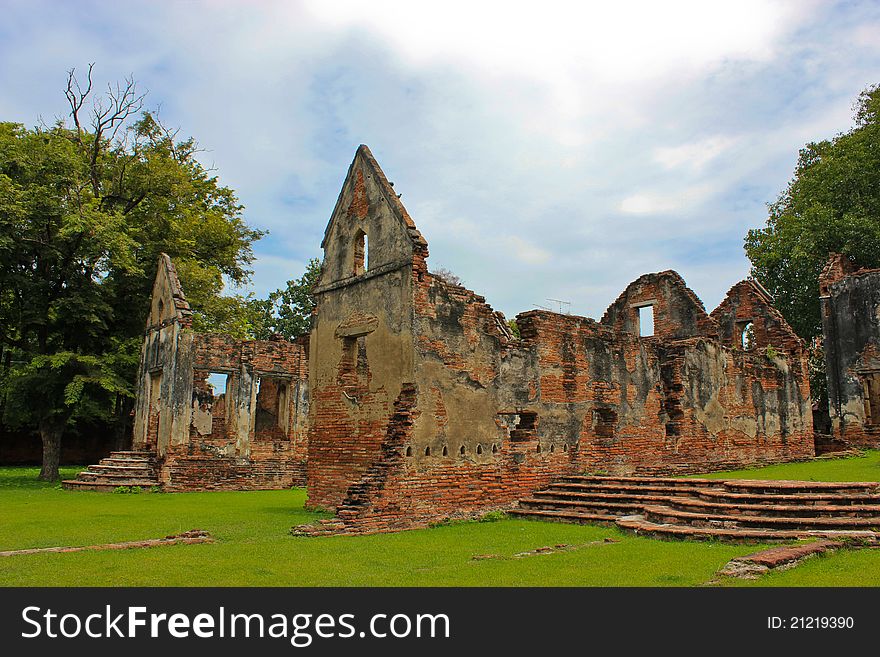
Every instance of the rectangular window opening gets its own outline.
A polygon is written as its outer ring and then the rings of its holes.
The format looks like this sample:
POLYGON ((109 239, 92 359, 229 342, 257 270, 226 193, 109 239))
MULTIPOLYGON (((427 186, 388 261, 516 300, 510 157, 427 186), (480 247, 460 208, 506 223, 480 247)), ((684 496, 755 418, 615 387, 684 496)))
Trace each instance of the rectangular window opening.
POLYGON ((213 391, 213 396, 216 398, 226 394, 227 390, 229 376, 226 373, 210 372, 207 378, 207 383, 213 391))
POLYGON ((870 425, 875 425, 880 424, 880 372, 866 372, 861 375, 863 387, 863 392, 865 411, 865 424, 870 425))
POLYGON ((655 329, 654 324, 654 305, 645 305, 637 308, 638 314, 639 333, 640 337, 650 337, 654 336, 655 329))
POLYGON ((225 435, 227 423, 227 393, 230 387, 230 381, 231 375, 227 372, 214 372, 202 370, 195 370, 193 378, 193 400, 197 407, 194 411, 192 423, 200 436, 212 435, 218 437, 225 435))
POLYGON ((282 439, 286 437, 289 421, 289 382, 285 379, 277 377, 261 376, 257 381, 255 432, 257 438, 267 438, 282 439))

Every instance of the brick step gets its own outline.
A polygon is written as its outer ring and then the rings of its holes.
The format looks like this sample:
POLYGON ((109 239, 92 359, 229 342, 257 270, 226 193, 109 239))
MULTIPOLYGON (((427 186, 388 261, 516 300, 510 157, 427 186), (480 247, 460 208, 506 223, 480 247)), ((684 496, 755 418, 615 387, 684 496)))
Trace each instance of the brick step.
POLYGON ((512 512, 514 516, 569 522, 606 522, 612 517, 620 518, 638 531, 671 537, 714 538, 734 540, 775 540, 814 536, 854 536, 873 539, 880 537, 880 482, 838 482, 679 479, 664 477, 624 477, 568 476, 521 501, 519 508, 512 512))
POLYGON ((153 473, 146 473, 142 475, 132 475, 124 472, 110 473, 103 473, 87 470, 79 473, 77 479, 90 481, 99 480, 105 480, 109 483, 115 481, 121 481, 133 479, 148 481, 156 481, 157 479, 153 473))
POLYGON ((62 481, 62 488, 68 490, 83 490, 112 491, 121 486, 151 488, 159 485, 158 480, 146 479, 128 479, 109 481, 102 479, 90 480, 77 479, 62 481))
POLYGON ((526 509, 560 510, 560 511, 581 509, 594 511, 599 510, 605 514, 627 515, 640 512, 643 505, 636 503, 614 502, 599 500, 558 500, 533 497, 519 500, 519 508, 526 509))
POLYGON ((128 451, 112 451, 110 456, 101 460, 98 464, 90 465, 87 470, 80 472, 75 480, 69 480, 62 482, 62 488, 69 490, 81 490, 112 491, 119 487, 129 487, 152 488, 160 486, 156 466, 156 453, 148 451, 128 451))
POLYGON ((670 498, 664 505, 677 510, 682 511, 737 515, 783 516, 796 517, 851 517, 880 518, 880 504, 868 505, 851 504, 847 505, 838 505, 818 504, 814 505, 794 504, 777 504, 775 498, 769 497, 766 502, 746 505, 733 503, 709 502, 700 499, 688 498, 670 498))
POLYGON ((594 484, 598 483, 634 486, 655 486, 659 485, 680 488, 704 487, 721 486, 724 481, 712 479, 659 477, 620 476, 621 477, 593 475, 574 475, 561 477, 558 482, 594 484))
POLYGON ((561 482, 552 484, 544 490, 555 492, 568 492, 620 494, 643 495, 651 494, 668 495, 680 495, 691 490, 696 491, 701 489, 696 487, 692 488, 662 485, 641 485, 589 483, 575 483, 561 482))
POLYGON ((580 524, 591 523, 612 523, 617 521, 619 515, 615 514, 606 514, 595 512, 585 512, 552 510, 530 509, 518 509, 508 511, 509 515, 516 517, 528 519, 547 520, 580 524))
POLYGON ((108 465, 101 463, 102 464, 88 466, 87 471, 98 474, 107 474, 109 475, 123 473, 123 474, 132 473, 142 474, 149 477, 154 475, 155 468, 149 464, 145 465, 108 465))
POLYGON ((880 519, 855 517, 844 518, 832 517, 800 517, 760 516, 737 514, 698 513, 673 509, 668 506, 652 506, 644 507, 644 519, 657 524, 666 524, 687 525, 697 527, 737 527, 776 530, 774 529, 787 529, 807 531, 818 530, 865 530, 880 531, 880 519))
POLYGON ((582 493, 547 489, 533 493, 531 497, 549 500, 592 501, 607 501, 624 503, 642 506, 649 503, 663 503, 672 498, 684 495, 681 491, 661 495, 648 493, 641 494, 635 493, 631 494, 611 493, 582 493))
POLYGON ((811 493, 767 495, 758 493, 739 493, 711 490, 699 490, 694 493, 695 498, 712 502, 719 502, 744 505, 765 504, 769 497, 774 503, 787 504, 816 505, 829 504, 843 505, 854 504, 880 504, 880 494, 862 493, 839 494, 835 493, 811 493))
POLYGON ((125 458, 109 457, 100 460, 99 464, 110 465, 142 465, 153 466, 155 463, 155 459, 139 457, 125 458))
POLYGON ((639 534, 665 538, 703 540, 719 540, 747 542, 789 540, 804 538, 857 538, 875 541, 877 536, 874 532, 861 530, 814 530, 806 531, 800 530, 741 528, 695 527, 687 525, 674 525, 654 523, 639 515, 619 518, 616 524, 621 528, 639 534))
POLYGON ((130 450, 128 451, 114 451, 110 453, 110 458, 142 458, 155 459, 157 453, 150 451, 136 451, 130 450))
POLYGON ((854 494, 880 493, 880 482, 819 482, 779 480, 726 480, 723 487, 729 491, 739 493, 758 493, 768 495, 800 494, 809 493, 834 493, 839 495, 854 494))

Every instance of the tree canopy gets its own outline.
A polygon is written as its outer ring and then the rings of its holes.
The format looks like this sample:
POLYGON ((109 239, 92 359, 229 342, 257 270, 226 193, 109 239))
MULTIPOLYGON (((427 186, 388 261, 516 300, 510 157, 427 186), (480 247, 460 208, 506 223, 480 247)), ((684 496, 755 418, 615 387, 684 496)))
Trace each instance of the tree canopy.
POLYGON ((71 70, 65 92, 70 108, 70 120, 29 129, 15 123, 0 123, 0 392, 4 393, 2 421, 8 426, 38 428, 44 443, 43 478, 56 479, 60 438, 69 422, 85 416, 98 416, 124 425, 131 407, 132 387, 158 254, 165 251, 173 258, 195 313, 210 317, 222 290, 224 276, 235 283, 247 282, 253 257, 252 244, 264 234, 246 225, 237 195, 199 162, 194 139, 181 139, 151 112, 143 110, 144 99, 132 79, 111 87, 102 95, 93 92, 91 66, 83 86, 71 70))
POLYGON ((861 266, 880 267, 880 86, 876 85, 863 90, 855 104, 855 124, 852 129, 829 140, 807 144, 800 152, 794 175, 787 188, 769 208, 769 217, 764 228, 749 231, 745 241, 746 253, 752 264, 752 274, 775 296, 775 305, 801 337, 808 340, 822 334, 818 294, 818 277, 831 252, 843 252, 861 266))
POLYGON ((274 334, 283 336, 285 339, 292 340, 309 332, 311 325, 311 318, 315 305, 313 289, 321 273, 321 262, 316 258, 310 260, 303 275, 298 279, 289 280, 285 287, 272 292, 266 300, 251 300, 251 307, 254 314, 251 319, 255 337, 259 339, 268 339, 274 334))

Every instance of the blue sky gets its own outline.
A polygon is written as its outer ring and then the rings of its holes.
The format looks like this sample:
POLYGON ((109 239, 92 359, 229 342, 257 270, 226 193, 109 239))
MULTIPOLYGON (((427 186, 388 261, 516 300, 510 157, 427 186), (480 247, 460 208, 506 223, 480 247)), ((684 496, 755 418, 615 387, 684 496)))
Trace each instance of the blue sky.
POLYGON ((556 298, 571 301, 571 312, 598 317, 629 281, 646 272, 677 269, 711 310, 749 269, 741 247, 747 229, 764 225, 766 209, 790 180, 799 147, 848 129, 858 91, 880 81, 880 2, 555 2, 391 2, 386 0, 297 2, 44 2, 1 0, 0 33, 0 119, 30 124, 63 115, 66 70, 93 62, 100 85, 134 75, 165 122, 196 138, 223 183, 238 191, 250 224, 271 231, 257 246, 252 289, 260 296, 301 274, 306 260, 320 255, 321 236, 357 144, 368 144, 430 245, 430 266, 449 268, 508 317, 556 298))

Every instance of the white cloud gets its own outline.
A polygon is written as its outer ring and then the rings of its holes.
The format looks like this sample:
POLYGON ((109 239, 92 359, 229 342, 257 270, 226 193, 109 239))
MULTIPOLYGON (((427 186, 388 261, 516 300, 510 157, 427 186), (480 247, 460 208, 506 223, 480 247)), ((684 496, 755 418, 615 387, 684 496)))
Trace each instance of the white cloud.
POLYGON ((510 255, 517 260, 531 264, 544 264, 550 260, 551 255, 548 251, 517 236, 509 236, 502 239, 502 245, 511 252, 510 255))
POLYGON ((639 274, 673 267, 697 273, 698 294, 720 295, 747 267, 740 247, 745 230, 764 221, 764 204, 781 191, 791 174, 799 146, 848 128, 852 99, 876 77, 880 59, 870 27, 880 24, 880 9, 867 4, 800 2, 523 2, 286 2, 127 3, 115 12, 56 3, 11 3, 3 17, 16 26, 0 43, 1 120, 51 115, 64 105, 60 90, 66 68, 95 60, 103 83, 133 72, 150 90, 150 102, 162 102, 165 119, 210 150, 204 157, 247 206, 247 220, 272 232, 258 247, 254 289, 261 295, 300 275, 307 259, 317 254, 322 233, 357 143, 368 143, 431 246, 431 266, 448 266, 504 313, 513 314, 548 296, 572 300, 572 311, 599 315, 618 292, 639 274), (709 243, 726 245, 713 256, 705 255, 709 243))
POLYGON ((619 205, 619 210, 625 214, 640 215, 666 214, 690 209, 705 201, 714 191, 713 187, 709 185, 703 185, 684 189, 677 193, 637 193, 623 199, 619 205))
POLYGON ((724 153, 731 149, 737 142, 735 138, 723 135, 719 135, 697 141, 670 147, 661 147, 654 150, 653 159, 666 169, 685 168, 698 173, 708 164, 724 153))
POLYGON ((513 73, 546 79, 585 71, 608 80, 630 82, 649 79, 668 72, 702 68, 728 58, 767 60, 774 54, 778 37, 803 17, 798 3, 744 0, 734 3, 708 3, 699 0, 573 3, 559 0, 546 0, 538 4, 516 0, 472 2, 465 0, 448 0, 441 4, 410 2, 406 0, 378 0, 368 3, 352 0, 330 3, 312 0, 304 6, 324 24, 340 29, 368 29, 401 53, 413 65, 423 65, 440 60, 454 60, 491 74, 513 73))

